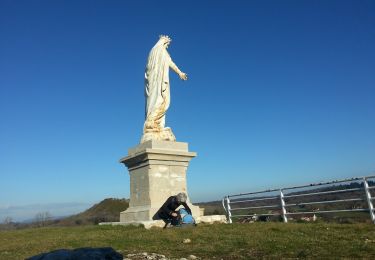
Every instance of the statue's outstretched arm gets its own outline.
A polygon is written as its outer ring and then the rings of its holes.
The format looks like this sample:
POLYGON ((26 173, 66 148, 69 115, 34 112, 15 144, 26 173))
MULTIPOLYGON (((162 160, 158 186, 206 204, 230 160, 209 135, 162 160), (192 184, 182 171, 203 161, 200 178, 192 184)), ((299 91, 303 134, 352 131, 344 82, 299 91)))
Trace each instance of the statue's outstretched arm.
POLYGON ((170 62, 170 67, 173 71, 177 73, 182 80, 187 80, 187 74, 182 72, 172 60, 170 62))

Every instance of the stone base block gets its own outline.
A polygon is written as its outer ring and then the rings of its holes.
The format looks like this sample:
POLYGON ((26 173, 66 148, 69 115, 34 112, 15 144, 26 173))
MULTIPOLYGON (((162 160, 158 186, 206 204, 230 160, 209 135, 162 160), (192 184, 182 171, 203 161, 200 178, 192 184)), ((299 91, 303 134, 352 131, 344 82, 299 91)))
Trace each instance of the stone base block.
MULTIPOLYGON (((159 209, 162 205, 161 203, 156 209, 156 207, 146 206, 139 206, 131 207, 124 211, 120 213, 120 222, 133 222, 146 221, 157 220, 159 219, 156 214, 159 209)), ((200 208, 199 207, 191 204, 192 203, 188 203, 188 205, 192 211, 192 215, 195 216, 199 217, 204 214, 203 213, 204 209, 200 208)))
MULTIPOLYGON (((124 222, 126 221, 114 222, 103 222, 98 224, 101 225, 131 225, 138 226, 143 225, 146 229, 150 229, 151 227, 155 227, 162 228, 165 226, 165 222, 161 220, 152 220, 150 221, 132 221, 124 222)), ((197 224, 204 224, 223 223, 227 223, 226 216, 224 215, 210 215, 208 216, 202 216, 195 218, 197 224)))
POLYGON ((103 222, 98 224, 101 225, 114 225, 112 226, 118 225, 122 225, 126 226, 128 225, 139 226, 143 225, 146 229, 150 229, 151 227, 155 227, 162 228, 165 226, 165 222, 161 220, 155 220, 151 221, 142 221, 124 222, 103 222))
POLYGON ((199 223, 205 224, 222 223, 227 223, 227 220, 225 215, 209 215, 207 216, 201 216, 197 218, 196 217, 196 222, 199 223))

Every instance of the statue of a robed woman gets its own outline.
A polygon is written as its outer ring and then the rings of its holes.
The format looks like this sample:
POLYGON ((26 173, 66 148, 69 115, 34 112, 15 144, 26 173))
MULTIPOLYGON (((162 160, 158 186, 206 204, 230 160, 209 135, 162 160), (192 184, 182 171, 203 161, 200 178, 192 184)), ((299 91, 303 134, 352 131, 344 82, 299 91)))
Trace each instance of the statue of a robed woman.
POLYGON ((152 49, 149 55, 145 72, 145 95, 146 99, 145 120, 141 142, 142 143, 149 140, 154 140, 177 141, 170 127, 165 127, 165 116, 170 104, 169 68, 176 72, 182 80, 187 80, 187 75, 181 71, 172 60, 167 50, 171 41, 171 39, 167 36, 161 35, 158 41, 152 49))

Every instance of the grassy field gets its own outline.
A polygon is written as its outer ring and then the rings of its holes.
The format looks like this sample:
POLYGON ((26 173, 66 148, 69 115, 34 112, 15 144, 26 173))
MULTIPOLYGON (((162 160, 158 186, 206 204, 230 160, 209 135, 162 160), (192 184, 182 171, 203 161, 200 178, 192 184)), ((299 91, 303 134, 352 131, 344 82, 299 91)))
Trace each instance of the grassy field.
POLYGON ((148 230, 140 227, 108 226, 53 227, 35 228, 0 232, 0 259, 21 259, 44 252, 64 248, 70 249, 82 247, 112 247, 124 254, 146 252, 163 254, 171 258, 186 257, 192 254, 204 259, 244 259, 265 257, 270 258, 317 258, 322 259, 343 257, 352 258, 362 258, 375 259, 375 225, 369 224, 338 224, 304 223, 285 224, 281 223, 255 223, 251 224, 237 224, 227 225, 223 224, 203 225, 193 228, 152 229, 148 230), (191 243, 185 244, 181 242, 186 238, 191 239, 191 243))

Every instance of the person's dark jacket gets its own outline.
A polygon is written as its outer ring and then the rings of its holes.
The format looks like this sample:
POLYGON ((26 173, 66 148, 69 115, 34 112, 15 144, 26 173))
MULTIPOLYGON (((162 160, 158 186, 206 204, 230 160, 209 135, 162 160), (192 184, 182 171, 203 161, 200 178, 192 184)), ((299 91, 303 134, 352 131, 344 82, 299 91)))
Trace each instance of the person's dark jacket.
POLYGON ((159 210, 158 212, 160 217, 163 218, 169 218, 173 217, 171 215, 181 204, 187 210, 189 214, 191 214, 191 210, 188 205, 184 202, 178 202, 177 198, 176 196, 172 196, 170 197, 169 197, 159 210))

